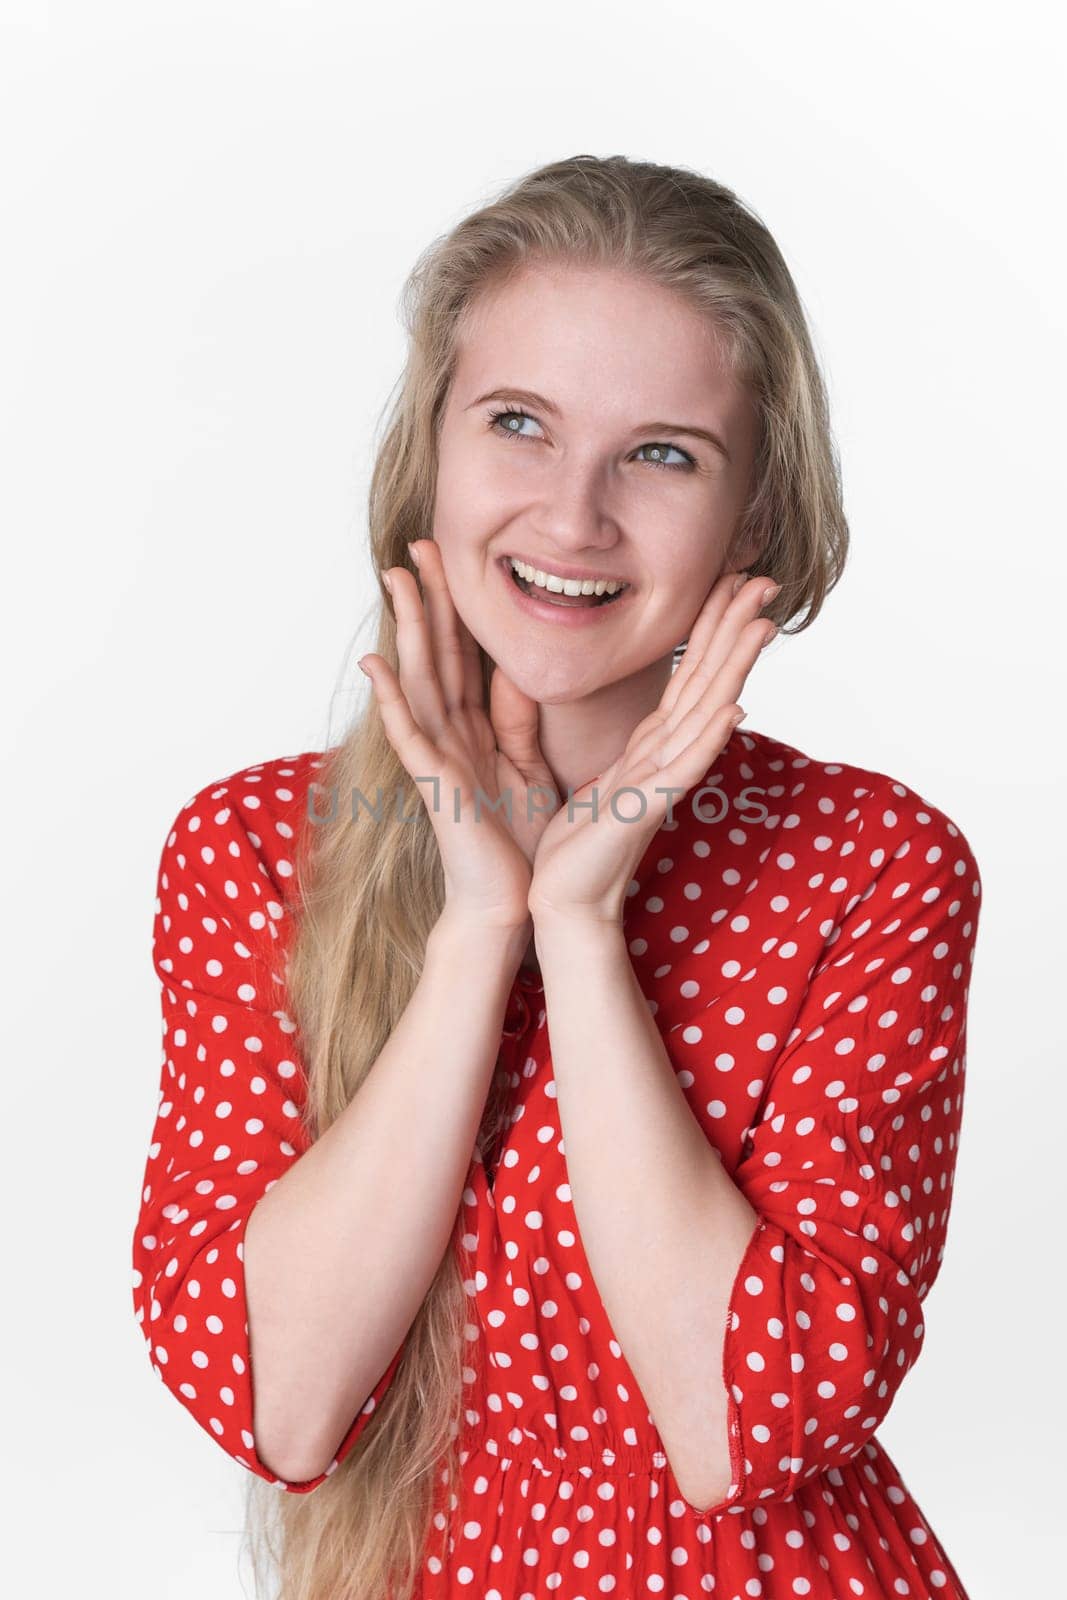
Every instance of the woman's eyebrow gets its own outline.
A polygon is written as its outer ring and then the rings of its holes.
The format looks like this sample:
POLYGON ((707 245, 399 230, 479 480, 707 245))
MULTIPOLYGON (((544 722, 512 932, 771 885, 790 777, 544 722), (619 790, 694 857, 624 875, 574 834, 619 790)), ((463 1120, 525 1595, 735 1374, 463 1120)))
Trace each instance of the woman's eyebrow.
MULTIPOLYGON (((505 401, 511 399, 543 410, 556 417, 562 416, 559 407, 545 397, 535 392, 516 387, 496 388, 477 397, 466 409, 491 400, 505 401)), ((719 450, 728 462, 731 458, 729 452, 720 437, 711 431, 694 425, 669 423, 664 421, 653 421, 635 426, 633 431, 638 434, 655 432, 688 435, 703 439, 719 450)))

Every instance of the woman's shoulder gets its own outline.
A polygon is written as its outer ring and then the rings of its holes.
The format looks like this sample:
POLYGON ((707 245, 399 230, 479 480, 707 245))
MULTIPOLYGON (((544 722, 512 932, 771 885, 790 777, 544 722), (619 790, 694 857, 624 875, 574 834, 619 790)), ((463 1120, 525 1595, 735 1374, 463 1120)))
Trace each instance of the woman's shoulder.
POLYGON ((159 898, 164 910, 168 902, 193 897, 248 914, 254 928, 280 919, 289 908, 295 889, 295 852, 311 786, 323 767, 325 752, 305 751, 246 765, 201 784, 178 808, 165 835, 159 861, 159 898))
POLYGON ((251 827, 258 823, 283 821, 288 824, 305 809, 309 788, 323 768, 328 751, 306 751, 279 756, 238 768, 201 784, 181 806, 176 818, 195 830, 204 825, 215 812, 231 812, 240 823, 251 827))
POLYGON ((970 844, 958 820, 933 797, 894 773, 845 760, 819 757, 768 733, 743 726, 735 730, 720 762, 710 769, 707 782, 718 781, 732 808, 738 804, 759 807, 765 825, 773 828, 778 838, 806 839, 814 849, 839 849, 844 840, 864 837, 864 848, 898 848, 903 835, 916 836, 974 859, 970 844))

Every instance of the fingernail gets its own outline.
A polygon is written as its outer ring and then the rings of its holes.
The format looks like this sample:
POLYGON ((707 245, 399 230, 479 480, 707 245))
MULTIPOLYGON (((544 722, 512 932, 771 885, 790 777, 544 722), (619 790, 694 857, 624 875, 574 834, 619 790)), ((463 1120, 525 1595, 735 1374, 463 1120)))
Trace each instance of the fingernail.
POLYGON ((382 573, 382 582, 391 595, 392 593, 392 582, 389 573, 386 571, 382 573))
POLYGON ((741 573, 735 578, 731 598, 735 597, 740 590, 749 579, 750 575, 747 571, 741 573))
POLYGON ((774 584, 764 590, 761 604, 765 605, 769 603, 781 592, 781 584, 774 584))
POLYGON ((416 567, 419 568, 419 554, 416 547, 412 542, 408 542, 407 546, 411 559, 416 567))
POLYGON ((356 662, 362 672, 369 677, 371 676, 364 664, 365 657, 362 657, 356 662))
POLYGON ((744 720, 747 715, 747 711, 742 708, 731 717, 731 728, 735 728, 744 720))

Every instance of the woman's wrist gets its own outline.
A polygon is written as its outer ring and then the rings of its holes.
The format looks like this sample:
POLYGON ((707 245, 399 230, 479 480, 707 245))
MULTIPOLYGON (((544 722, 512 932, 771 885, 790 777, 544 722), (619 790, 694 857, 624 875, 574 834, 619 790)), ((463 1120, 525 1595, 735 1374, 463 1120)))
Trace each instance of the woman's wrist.
POLYGON ((518 967, 530 941, 533 925, 529 916, 521 923, 508 920, 497 921, 484 914, 445 904, 429 935, 434 946, 461 950, 471 959, 481 963, 494 960, 505 966, 518 967))

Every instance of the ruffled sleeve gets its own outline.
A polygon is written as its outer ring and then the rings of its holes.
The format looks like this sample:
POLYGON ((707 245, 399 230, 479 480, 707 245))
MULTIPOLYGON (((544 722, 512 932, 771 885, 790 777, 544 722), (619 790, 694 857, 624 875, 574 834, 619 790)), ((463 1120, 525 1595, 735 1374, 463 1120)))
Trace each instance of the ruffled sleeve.
POLYGON ((959 828, 900 784, 883 792, 863 838, 865 887, 848 901, 811 975, 794 1027, 774 1065, 760 1119, 749 1131, 735 1178, 759 1217, 732 1287, 723 1351, 733 1482, 721 1509, 789 1496, 802 1482, 856 1457, 887 1415, 894 1396, 920 1352, 924 1334, 923 1300, 937 1277, 945 1246, 963 1103, 967 999, 982 889, 975 858, 959 828))
POLYGON ((253 1382, 243 1262, 244 1231, 256 1203, 309 1145, 299 1117, 307 1083, 275 970, 280 961, 279 931, 285 920, 284 897, 260 838, 246 826, 234 782, 202 790, 180 811, 163 847, 158 874, 153 960, 161 985, 163 1043, 160 1088, 132 1249, 134 1309, 156 1374, 192 1417, 234 1460, 266 1480, 298 1493, 314 1490, 349 1453, 375 1413, 402 1356, 403 1343, 349 1428, 327 1470, 300 1483, 281 1479, 259 1458, 254 1431, 253 1382))

